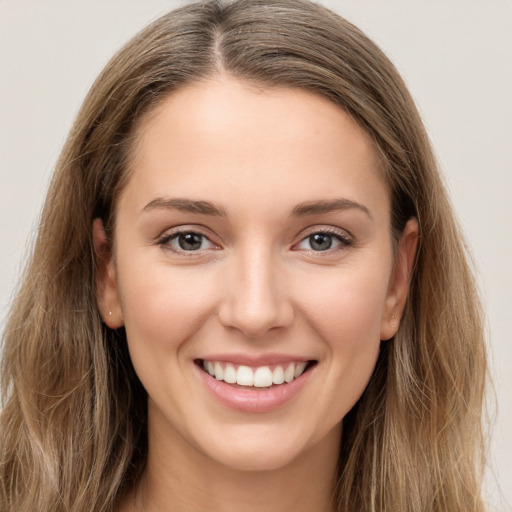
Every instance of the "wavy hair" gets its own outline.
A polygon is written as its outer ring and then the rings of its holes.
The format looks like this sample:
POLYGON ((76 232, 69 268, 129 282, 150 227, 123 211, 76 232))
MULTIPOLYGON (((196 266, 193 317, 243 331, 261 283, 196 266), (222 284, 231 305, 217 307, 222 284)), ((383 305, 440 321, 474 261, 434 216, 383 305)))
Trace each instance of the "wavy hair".
POLYGON ((303 88, 321 95, 349 113, 367 132, 385 161, 383 172, 391 193, 393 238, 398 240, 408 218, 417 217, 421 237, 404 317, 395 338, 383 344, 374 373, 362 397, 343 421, 343 440, 333 507, 338 511, 483 512, 480 490, 483 457, 481 415, 486 369, 481 309, 466 251, 420 116, 399 74, 383 52, 356 27, 320 5, 303 0, 241 0, 229 3, 215 0, 195 3, 168 13, 138 34, 112 58, 87 95, 61 154, 48 193, 36 241, 5 328, 2 367, 3 409, 0 420, 0 511, 5 512, 105 512, 113 510, 117 499, 137 482, 144 468, 147 452, 147 398, 129 360, 124 329, 110 330, 102 323, 95 296, 95 262, 92 239, 92 219, 99 217, 112 227, 114 202, 128 176, 135 125, 172 91, 192 82, 223 73, 264 87, 283 86, 303 88))

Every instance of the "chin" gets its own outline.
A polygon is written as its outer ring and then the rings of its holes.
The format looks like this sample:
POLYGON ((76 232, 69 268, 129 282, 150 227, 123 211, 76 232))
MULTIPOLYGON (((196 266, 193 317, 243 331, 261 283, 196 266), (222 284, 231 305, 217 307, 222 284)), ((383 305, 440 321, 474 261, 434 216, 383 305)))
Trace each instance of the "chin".
POLYGON ((291 432, 277 433, 264 428, 264 431, 254 432, 239 432, 235 435, 229 435, 229 443, 217 443, 213 442, 204 447, 203 452, 208 458, 232 470, 257 472, 279 470, 299 460, 311 448, 307 440, 293 436, 291 432))
POLYGON ((228 454, 220 454, 216 457, 219 463, 228 468, 236 471, 249 472, 255 472, 276 471, 284 468, 292 463, 298 457, 298 453, 293 453, 278 451, 253 453, 246 450, 242 453, 233 451, 228 454))

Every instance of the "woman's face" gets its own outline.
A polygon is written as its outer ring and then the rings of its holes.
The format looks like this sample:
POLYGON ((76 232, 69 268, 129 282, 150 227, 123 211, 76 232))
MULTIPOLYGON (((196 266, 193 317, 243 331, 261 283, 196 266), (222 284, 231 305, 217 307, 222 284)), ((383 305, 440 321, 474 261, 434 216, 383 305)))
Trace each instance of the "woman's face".
MULTIPOLYGON (((139 125, 131 175, 117 202, 114 253, 107 252, 100 220, 95 222, 95 248, 103 257, 98 280, 98 298, 105 321, 112 327, 125 326, 131 357, 136 371, 148 394, 150 449, 178 444, 192 453, 237 469, 269 469, 281 467, 322 447, 337 453, 343 417, 360 397, 376 364, 380 341, 394 335, 403 306, 414 242, 401 243, 395 256, 390 235, 390 198, 379 168, 379 160, 369 139, 348 114, 323 98, 303 90, 287 88, 257 89, 226 77, 185 86, 172 94, 139 125)), ((413 240, 415 227, 409 223, 405 240, 413 240)))

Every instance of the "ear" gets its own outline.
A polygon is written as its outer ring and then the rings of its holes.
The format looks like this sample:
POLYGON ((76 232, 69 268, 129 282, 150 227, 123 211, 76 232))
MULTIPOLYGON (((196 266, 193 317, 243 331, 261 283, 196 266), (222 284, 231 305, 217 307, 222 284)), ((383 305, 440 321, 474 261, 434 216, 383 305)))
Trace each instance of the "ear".
POLYGON ((119 328, 124 324, 121 305, 118 292, 116 270, 114 263, 112 248, 106 234, 102 220, 98 218, 93 221, 93 239, 96 261, 96 274, 95 279, 97 303, 103 320, 107 326, 113 329, 119 328))
POLYGON ((411 218, 407 223, 403 232, 396 252, 394 265, 388 289, 385 306, 381 323, 381 340, 387 340, 393 337, 397 332, 405 306, 409 285, 410 278, 413 268, 416 254, 418 239, 418 231, 419 231, 417 219, 411 218))

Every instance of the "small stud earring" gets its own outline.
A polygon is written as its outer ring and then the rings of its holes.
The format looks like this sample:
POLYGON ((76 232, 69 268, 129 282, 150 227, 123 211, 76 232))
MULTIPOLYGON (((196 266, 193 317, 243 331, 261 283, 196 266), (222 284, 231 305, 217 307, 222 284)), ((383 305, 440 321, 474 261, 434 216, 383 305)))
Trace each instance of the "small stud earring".
POLYGON ((110 310, 108 314, 109 316, 110 318, 112 316, 112 312, 110 310))

